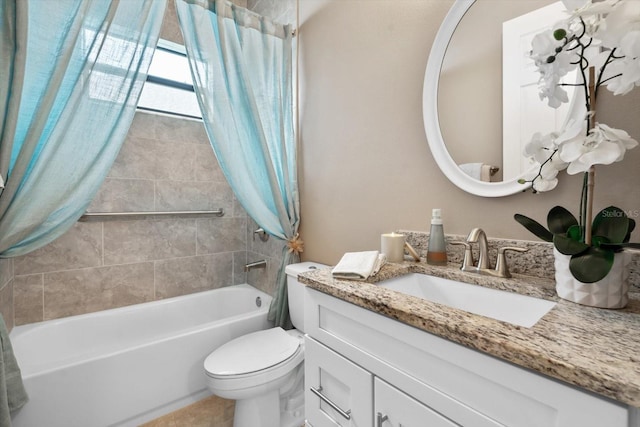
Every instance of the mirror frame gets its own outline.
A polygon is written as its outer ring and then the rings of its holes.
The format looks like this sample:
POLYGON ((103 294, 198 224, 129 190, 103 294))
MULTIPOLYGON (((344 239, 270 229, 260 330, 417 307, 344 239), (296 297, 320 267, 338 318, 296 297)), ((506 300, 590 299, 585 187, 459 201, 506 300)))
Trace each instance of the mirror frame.
POLYGON ((515 194, 526 190, 531 187, 531 183, 519 184, 516 179, 500 182, 485 182, 474 179, 461 170, 451 156, 446 147, 441 131, 438 116, 438 89, 440 73, 446 51, 452 36, 457 26, 470 7, 474 4, 476 0, 456 0, 440 26, 429 55, 425 74, 423 90, 423 119, 428 143, 433 156, 440 169, 451 182, 462 190, 475 195, 485 197, 501 197, 515 194))

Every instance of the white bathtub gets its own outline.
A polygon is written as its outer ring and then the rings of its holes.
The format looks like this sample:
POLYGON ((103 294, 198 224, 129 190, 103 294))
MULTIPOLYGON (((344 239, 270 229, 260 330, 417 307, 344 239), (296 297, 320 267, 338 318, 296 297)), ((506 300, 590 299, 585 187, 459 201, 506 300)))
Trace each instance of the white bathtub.
POLYGON ((15 327, 10 336, 30 400, 12 419, 14 427, 46 427, 135 426, 210 395, 206 387, 203 361, 212 350, 237 336, 270 327, 265 317, 272 297, 248 285, 237 285, 175 298, 33 324, 15 327), (261 308, 255 304, 258 296, 261 300, 261 308))

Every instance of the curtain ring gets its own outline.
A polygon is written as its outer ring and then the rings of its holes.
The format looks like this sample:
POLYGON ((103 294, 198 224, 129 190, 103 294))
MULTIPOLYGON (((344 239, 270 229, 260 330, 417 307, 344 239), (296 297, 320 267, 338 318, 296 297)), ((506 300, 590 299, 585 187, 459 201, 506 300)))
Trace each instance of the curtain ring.
POLYGON ((296 233, 295 236, 288 240, 287 241, 288 252, 293 254, 298 255, 304 251, 304 243, 302 239, 300 239, 299 233, 296 233))

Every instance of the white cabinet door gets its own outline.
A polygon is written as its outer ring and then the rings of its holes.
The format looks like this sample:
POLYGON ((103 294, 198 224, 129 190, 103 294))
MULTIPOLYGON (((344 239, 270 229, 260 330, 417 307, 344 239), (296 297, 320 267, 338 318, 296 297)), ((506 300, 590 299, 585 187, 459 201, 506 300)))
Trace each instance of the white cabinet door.
POLYGON ((308 424, 314 427, 370 427, 373 422, 373 378, 370 373, 328 348, 309 337, 305 337, 305 412, 308 424))
POLYGON ((375 427, 421 427, 425 426, 434 427, 458 427, 459 425, 442 416, 425 405, 378 378, 375 378, 374 385, 374 396, 375 427))

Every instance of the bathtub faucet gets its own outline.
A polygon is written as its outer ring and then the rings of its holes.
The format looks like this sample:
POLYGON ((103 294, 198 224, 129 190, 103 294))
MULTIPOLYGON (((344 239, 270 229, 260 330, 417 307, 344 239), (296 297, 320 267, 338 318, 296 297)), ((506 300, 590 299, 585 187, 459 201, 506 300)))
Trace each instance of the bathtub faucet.
POLYGON ((252 262, 245 265, 244 269, 245 273, 253 269, 261 268, 265 269, 267 264, 266 260, 260 260, 258 261, 252 262))

